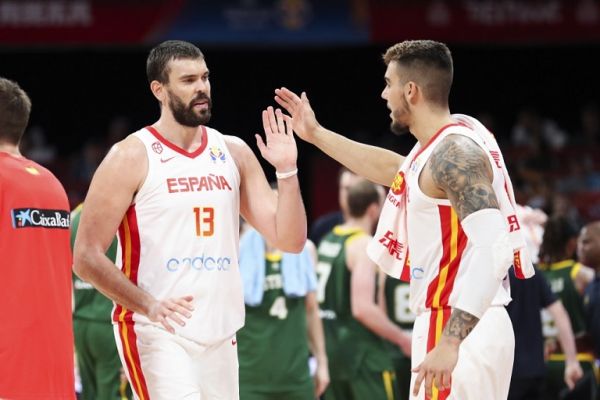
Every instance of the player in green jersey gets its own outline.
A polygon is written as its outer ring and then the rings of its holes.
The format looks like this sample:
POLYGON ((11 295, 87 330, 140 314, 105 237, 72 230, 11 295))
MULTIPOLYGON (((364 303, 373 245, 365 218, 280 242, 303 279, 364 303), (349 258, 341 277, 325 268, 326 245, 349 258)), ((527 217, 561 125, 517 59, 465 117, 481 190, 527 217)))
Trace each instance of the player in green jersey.
POLYGON ((256 230, 250 228, 245 231, 240 241, 240 268, 244 285, 246 312, 245 325, 237 334, 240 381, 240 400, 310 400, 321 395, 329 383, 329 373, 325 349, 322 323, 319 316, 315 291, 316 287, 315 264, 317 254, 313 243, 308 241, 302 253, 298 254, 283 253, 264 240, 256 230), (309 354, 313 355, 316 365, 314 380, 310 377, 309 364, 309 354), (296 289, 286 279, 298 278, 296 289))
MULTIPOLYGON (((575 261, 574 257, 576 249, 578 232, 564 217, 551 217, 545 224, 542 244, 540 250, 540 261, 539 268, 544 274, 554 294, 560 299, 568 314, 576 342, 577 352, 577 358, 584 372, 594 370, 594 361, 590 339, 586 332, 582 295, 587 285, 594 277, 593 270, 575 261)), ((544 330, 549 354, 547 365, 547 373, 545 381, 545 398, 552 399, 557 397, 561 390, 566 388, 565 382, 562 378, 567 375, 571 367, 556 339, 558 333, 553 320, 549 314, 543 313, 544 330)))
POLYGON ((383 194, 379 187, 361 178, 348 188, 347 199, 349 215, 344 224, 335 227, 319 244, 317 271, 319 281, 318 296, 325 332, 326 344, 331 376, 331 384, 324 396, 325 400, 350 400, 355 399, 385 400, 397 398, 397 386, 391 358, 384 339, 392 341, 410 355, 410 337, 389 319, 376 302, 377 296, 378 268, 366 255, 366 248, 379 215, 383 194))
MULTIPOLYGON (((115 342, 111 319, 111 314, 113 303, 90 284, 80 279, 77 275, 73 274, 74 309, 73 314, 74 335, 78 367, 82 383, 82 389, 81 400, 101 400, 128 399, 131 393, 126 380, 121 378, 121 364, 115 342)), ((71 249, 74 244, 78 229, 81 210, 83 205, 81 204, 71 213, 71 249)), ((117 242, 116 236, 106 254, 113 262, 116 258, 117 242)))
MULTIPOLYGON (((416 318, 415 314, 409 309, 409 283, 398 279, 395 279, 385 274, 380 274, 380 280, 379 287, 384 289, 379 291, 379 303, 390 319, 392 321, 407 333, 412 332, 414 322, 416 318)), ((392 343, 388 342, 400 395, 400 399, 408 399, 410 395, 411 365, 411 360, 410 355, 405 354, 398 346, 392 343)))

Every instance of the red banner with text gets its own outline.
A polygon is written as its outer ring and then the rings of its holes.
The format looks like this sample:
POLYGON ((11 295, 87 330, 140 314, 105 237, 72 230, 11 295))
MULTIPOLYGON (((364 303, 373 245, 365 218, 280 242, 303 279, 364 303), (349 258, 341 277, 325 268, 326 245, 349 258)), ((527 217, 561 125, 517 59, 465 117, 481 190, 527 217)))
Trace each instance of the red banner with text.
POLYGON ((394 1, 378 0, 370 0, 370 18, 371 40, 375 42, 393 42, 409 39, 430 39, 458 43, 492 43, 535 44, 580 43, 600 41, 600 3, 595 0, 476 0, 447 1, 439 0, 398 0, 394 1))

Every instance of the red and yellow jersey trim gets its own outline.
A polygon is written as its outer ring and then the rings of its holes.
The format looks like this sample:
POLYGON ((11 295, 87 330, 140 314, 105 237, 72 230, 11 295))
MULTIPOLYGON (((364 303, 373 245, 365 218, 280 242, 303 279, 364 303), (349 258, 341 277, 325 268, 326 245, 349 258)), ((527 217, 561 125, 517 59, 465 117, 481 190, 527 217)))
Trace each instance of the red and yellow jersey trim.
MULTIPOLYGON (((149 400, 149 395, 145 379, 142 371, 139 353, 137 346, 137 337, 135 331, 135 323, 132 318, 133 312, 117 303, 113 315, 113 320, 117 322, 124 358, 133 389, 140 400, 149 400)), ((125 275, 132 283, 137 285, 140 257, 140 240, 135 205, 131 205, 121 223, 118 233, 121 247, 122 259, 122 271, 125 275)))
MULTIPOLYGON (((442 332, 451 315, 451 309, 449 305, 449 299, 454 285, 461 259, 467 243, 467 238, 462 229, 455 211, 451 206, 439 205, 438 209, 442 234, 442 255, 439 263, 438 274, 430 284, 427 291, 426 307, 431 310, 427 346, 427 352, 431 351, 437 344, 441 338, 442 332)), ((444 400, 448 398, 451 388, 440 392, 434 385, 431 400, 444 400)))

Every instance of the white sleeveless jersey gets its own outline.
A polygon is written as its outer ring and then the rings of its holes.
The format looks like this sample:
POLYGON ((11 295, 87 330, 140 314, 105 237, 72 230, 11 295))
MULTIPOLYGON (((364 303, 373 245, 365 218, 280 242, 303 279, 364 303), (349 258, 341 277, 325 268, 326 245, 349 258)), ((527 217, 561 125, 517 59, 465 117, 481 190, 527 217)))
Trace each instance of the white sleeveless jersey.
MULTIPOLYGON (((504 164, 494 137, 477 121, 467 116, 453 115, 454 119, 461 122, 443 127, 414 157, 406 176, 407 204, 407 231, 410 265, 410 308, 416 315, 428 310, 449 309, 455 305, 459 294, 478 283, 469 280, 469 276, 465 274, 465 267, 470 261, 472 246, 462 229, 456 213, 447 199, 435 199, 424 194, 419 188, 418 179, 423 168, 436 146, 449 134, 459 134, 469 137, 482 147, 488 156, 494 173, 493 187, 499 202, 509 201, 502 170, 504 164)), ((499 284, 497 292, 491 305, 509 304, 510 300, 508 282, 505 278, 503 285, 499 284)))
MULTIPOLYGON (((178 335, 202 344, 211 344, 232 336, 243 325, 244 317, 243 290, 238 266, 239 222, 239 194, 240 176, 236 165, 225 143, 223 135, 214 129, 203 127, 202 146, 192 153, 187 152, 166 140, 151 126, 133 133, 145 146, 148 159, 148 172, 146 178, 124 218, 119 229, 119 246, 117 264, 131 281, 157 299, 176 298, 192 294, 194 309, 184 328, 171 321, 178 335)), ((146 317, 116 304, 112 320, 125 324, 138 323, 161 325, 152 322, 146 317)))

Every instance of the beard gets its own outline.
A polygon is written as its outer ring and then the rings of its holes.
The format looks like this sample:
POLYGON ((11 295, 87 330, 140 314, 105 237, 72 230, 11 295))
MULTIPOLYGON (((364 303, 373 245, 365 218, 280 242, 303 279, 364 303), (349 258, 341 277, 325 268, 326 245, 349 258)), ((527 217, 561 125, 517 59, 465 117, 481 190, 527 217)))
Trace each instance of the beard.
POLYGON ((187 106, 180 98, 169 91, 169 106, 172 112, 174 119, 181 125, 189 127, 196 127, 207 124, 211 117, 212 100, 208 96, 202 93, 197 95, 187 106), (194 103, 199 101, 207 101, 207 109, 203 110, 198 113, 194 111, 194 103))
POLYGON ((398 136, 403 135, 410 132, 409 126, 406 122, 401 122, 404 116, 404 121, 410 115, 410 111, 408 106, 408 102, 402 97, 403 103, 401 108, 393 112, 393 118, 390 127, 391 131, 398 136))
POLYGON ((390 127, 391 131, 398 136, 400 136, 410 132, 408 125, 405 124, 397 121, 392 121, 390 127))

